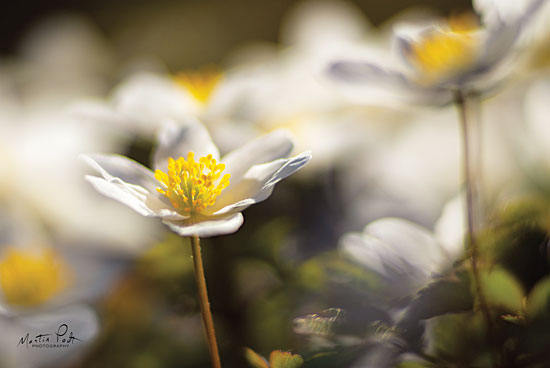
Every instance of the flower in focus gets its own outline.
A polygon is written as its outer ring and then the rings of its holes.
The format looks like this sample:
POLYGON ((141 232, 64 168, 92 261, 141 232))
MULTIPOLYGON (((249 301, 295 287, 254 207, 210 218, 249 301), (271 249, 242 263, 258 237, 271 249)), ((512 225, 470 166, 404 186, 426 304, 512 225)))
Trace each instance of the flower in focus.
POLYGON ((84 160, 103 177, 89 176, 85 177, 99 192, 128 206, 144 216, 161 218, 164 224, 179 235, 207 237, 235 232, 243 223, 242 211, 250 205, 265 200, 271 195, 274 185, 304 166, 311 158, 310 152, 305 152, 293 157, 288 157, 294 145, 286 131, 276 131, 258 138, 220 158, 219 150, 212 141, 205 127, 198 120, 191 119, 181 124, 171 123, 165 124, 158 137, 158 146, 153 158, 154 172, 124 156, 97 154, 83 156, 84 160))
POLYGON ((397 33, 397 43, 399 50, 410 70, 407 72, 386 70, 382 67, 365 62, 345 61, 333 63, 330 69, 331 74, 339 78, 349 81, 381 83, 388 87, 394 87, 413 93, 415 98, 443 104, 453 100, 457 91, 462 93, 483 92, 493 87, 507 70, 514 46, 522 30, 545 0, 533 0, 525 11, 511 19, 502 20, 488 24, 485 28, 478 26, 474 17, 466 15, 430 25, 418 27, 402 27, 397 33))

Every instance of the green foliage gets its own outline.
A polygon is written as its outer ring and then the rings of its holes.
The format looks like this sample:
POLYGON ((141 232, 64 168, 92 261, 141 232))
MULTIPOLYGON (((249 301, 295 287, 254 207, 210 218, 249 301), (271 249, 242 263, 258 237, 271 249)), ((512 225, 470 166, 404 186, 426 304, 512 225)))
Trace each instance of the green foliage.
POLYGON ((432 320, 429 329, 430 340, 433 345, 429 348, 439 357, 445 361, 454 362, 459 366, 465 366, 469 367, 473 366, 473 362, 479 362, 484 360, 490 351, 487 345, 487 332, 482 315, 479 313, 466 312, 468 313, 450 314, 437 317, 432 320))
POLYGON ((269 358, 269 363, 261 356, 252 350, 246 347, 245 352, 245 356, 250 365, 255 368, 300 368, 304 364, 304 360, 300 355, 282 351, 278 350, 272 351, 269 358))
POLYGON ((550 315, 550 276, 547 276, 539 281, 531 291, 527 297, 526 306, 526 314, 528 318, 534 320, 542 318, 548 318, 550 315))
POLYGON ((298 368, 302 366, 304 362, 303 358, 299 355, 295 354, 291 354, 290 352, 284 352, 279 350, 275 350, 270 355, 270 368, 298 368))
POLYGON ((494 216, 493 224, 482 233, 479 240, 483 258, 489 264, 494 264, 504 268, 515 276, 525 290, 529 291, 539 279, 550 273, 548 248, 546 245, 548 241, 548 230, 550 226, 548 215, 548 202, 541 200, 528 200, 510 204, 506 208, 494 216))
POLYGON ((498 266, 488 270, 480 270, 480 278, 482 290, 486 300, 490 307, 494 308, 498 311, 502 311, 514 314, 522 314, 524 292, 521 285, 514 276, 503 268, 498 266))
POLYGON ((470 292, 470 282, 467 273, 462 271, 451 275, 445 278, 436 279, 417 292, 417 293, 409 305, 405 314, 398 325, 405 327, 409 326, 417 321, 431 318, 439 315, 464 311, 472 309, 473 301, 470 292))

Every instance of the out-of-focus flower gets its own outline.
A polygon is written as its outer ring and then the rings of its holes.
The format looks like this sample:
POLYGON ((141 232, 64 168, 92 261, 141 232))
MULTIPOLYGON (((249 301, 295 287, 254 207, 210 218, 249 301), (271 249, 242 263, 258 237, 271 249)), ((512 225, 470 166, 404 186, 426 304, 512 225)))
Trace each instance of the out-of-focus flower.
POLYGON ((214 66, 207 66, 195 71, 183 71, 174 76, 177 83, 182 86, 191 94, 198 105, 203 106, 209 102, 215 90, 219 85, 220 81, 223 77, 223 72, 218 68, 214 66))
POLYGON ((391 293, 397 297, 402 298, 413 295, 417 290, 426 285, 431 278, 442 274, 462 252, 462 243, 438 243, 431 232, 411 222, 397 218, 382 218, 368 224, 361 233, 350 233, 343 236, 339 246, 342 252, 353 259, 379 275, 391 286, 391 293))
POLYGON ((250 205, 264 200, 270 196, 275 184, 298 170, 311 159, 309 151, 287 159, 294 146, 287 132, 277 131, 256 139, 221 158, 205 127, 198 120, 191 119, 181 124, 169 123, 160 131, 153 164, 156 173, 123 156, 98 154, 83 156, 84 160, 103 177, 89 176, 85 177, 99 192, 128 206, 144 216, 161 218, 170 229, 182 236, 196 235, 203 237, 232 233, 242 225, 243 219, 241 212, 250 205))
POLYGON ((26 106, 31 106, 35 109, 39 108, 43 111, 54 112, 74 102, 76 98, 83 97, 105 92, 108 85, 108 76, 114 68, 114 55, 96 27, 84 17, 68 13, 49 17, 38 23, 23 40, 19 48, 19 54, 11 74, 15 80, 19 96, 26 106))
POLYGON ((548 118, 550 115, 550 106, 547 101, 550 101, 550 76, 545 78, 542 78, 534 83, 530 87, 525 97, 525 113, 526 133, 524 137, 522 146, 526 155, 526 161, 533 163, 541 163, 545 166, 548 173, 550 173, 550 125, 548 118))
POLYGON ((48 245, 47 237, 31 225, 34 223, 18 209, 0 212, 0 353, 2 357, 2 366, 11 367, 42 367, 69 363, 88 348, 98 334, 99 322, 94 310, 83 303, 92 302, 102 295, 122 268, 123 262, 107 258, 93 252, 88 248, 64 247, 58 244, 48 245))
POLYGON ((288 129, 297 138, 298 150, 312 149, 317 158, 304 169, 309 171, 326 169, 344 161, 347 155, 376 140, 392 126, 387 120, 395 121, 403 113, 394 108, 366 107, 353 104, 324 78, 325 65, 336 55, 356 55, 366 37, 378 39, 378 34, 368 34, 369 23, 357 7, 350 3, 338 1, 310 1, 299 4, 283 25, 281 45, 253 44, 236 51, 222 72, 213 66, 171 75, 167 74, 140 73, 125 80, 115 89, 109 101, 82 105, 79 114, 91 120, 112 122, 136 134, 147 136, 156 131, 166 118, 179 120, 191 115, 204 122, 223 153, 233 150, 256 136, 281 128, 288 129))
POLYGON ((32 119, 19 118, 20 124, 15 125, 16 121, 0 121, 0 137, 1 147, 0 166, 10 175, 3 175, 0 179, 0 200, 24 207, 49 226, 56 235, 67 240, 79 241, 82 237, 105 248, 116 248, 117 251, 134 252, 146 242, 153 239, 154 228, 142 219, 107 201, 98 201, 99 196, 82 182, 83 168, 77 156, 84 151, 114 149, 115 140, 100 127, 85 123, 80 124, 63 113, 53 114, 44 113, 32 119), (96 228, 102 228, 102 232, 98 233, 96 228), (38 179, 41 186, 35 185, 38 179))
MULTIPOLYGON (((525 65, 527 71, 540 68, 548 68, 550 65, 550 3, 546 3, 537 11, 530 23, 528 28, 521 35, 518 40, 518 45, 521 49, 521 60, 525 65)), ((529 1, 499 0, 474 0, 472 3, 474 8, 479 13, 486 24, 498 23, 503 21, 511 21, 526 10, 530 4, 529 1)))
POLYGON ((546 0, 533 0, 522 14, 518 14, 512 19, 501 19, 482 28, 477 25, 474 16, 464 16, 433 24, 421 26, 403 26, 397 32, 397 42, 399 50, 410 70, 404 72, 391 70, 387 70, 383 67, 366 62, 344 61, 333 63, 330 68, 330 73, 339 78, 353 82, 369 82, 387 88, 395 88, 409 91, 411 100, 433 104, 444 104, 456 99, 455 92, 468 93, 478 93, 486 91, 496 85, 508 69, 515 43, 522 30, 546 0))
POLYGON ((82 244, 82 238, 104 249, 133 253, 153 239, 154 228, 151 223, 98 196, 82 179, 84 172, 82 163, 78 159, 78 153, 119 148, 120 138, 104 125, 77 120, 67 111, 78 98, 103 91, 107 83, 107 76, 112 59, 108 47, 90 24, 78 17, 66 15, 53 18, 40 24, 23 42, 20 56, 0 66, 0 167, 5 174, 0 177, 0 201, 3 207, 7 205, 19 208, 25 208, 36 221, 41 221, 56 237, 61 238, 69 244, 82 244))

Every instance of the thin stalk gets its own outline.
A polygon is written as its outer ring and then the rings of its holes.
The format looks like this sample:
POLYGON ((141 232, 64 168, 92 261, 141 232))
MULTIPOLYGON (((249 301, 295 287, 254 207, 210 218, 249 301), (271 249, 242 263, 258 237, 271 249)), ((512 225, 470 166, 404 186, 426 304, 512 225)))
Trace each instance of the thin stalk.
MULTIPOLYGON (((475 291, 479 301, 479 305, 487 326, 487 336, 489 344, 492 347, 493 337, 493 325, 489 309, 482 286, 478 264, 479 258, 479 250, 474 221, 476 208, 475 201, 476 195, 472 167, 472 151, 468 118, 468 113, 467 98, 461 92, 457 92, 455 102, 458 109, 462 135, 463 155, 463 175, 465 183, 466 197, 466 212, 467 234, 465 241, 465 246, 470 259, 472 270, 475 291)), ((493 366, 497 367, 496 355, 494 350, 492 349, 493 357, 493 366)))
POLYGON ((202 317, 207 339, 212 365, 213 368, 221 368, 221 363, 219 355, 215 332, 213 320, 210 308, 210 304, 207 291, 206 283, 201 254, 200 240, 198 236, 195 235, 191 237, 191 243, 194 266, 199 298, 202 317))

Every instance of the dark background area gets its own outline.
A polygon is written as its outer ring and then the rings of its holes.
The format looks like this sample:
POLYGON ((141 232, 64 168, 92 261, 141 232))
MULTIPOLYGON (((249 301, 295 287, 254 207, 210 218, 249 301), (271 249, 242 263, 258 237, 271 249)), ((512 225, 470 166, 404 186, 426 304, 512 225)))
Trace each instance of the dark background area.
MULTIPOLYGON (((169 44, 172 40, 178 42, 173 47, 175 53, 185 49, 193 50, 184 60, 176 62, 183 65, 172 65, 176 67, 197 65, 206 62, 217 62, 231 50, 245 41, 254 40, 275 42, 278 38, 281 21, 290 8, 298 2, 294 0, 200 0, 172 1, 124 0, 120 1, 98 0, 94 1, 54 0, 19 0, 4 8, 0 16, 0 56, 6 56, 17 52, 17 47, 29 29, 50 15, 69 12, 83 15, 96 25, 107 39, 113 42, 120 57, 126 57, 138 54, 154 54, 155 50, 151 50, 150 44, 155 44, 157 39, 169 44)), ((355 0, 354 4, 359 7, 375 26, 402 10, 415 6, 426 6, 445 15, 470 8, 470 0, 443 1, 439 0, 402 0, 382 2, 378 0, 355 0)), ((170 51, 162 51, 158 57, 170 65, 174 58, 170 51)))

